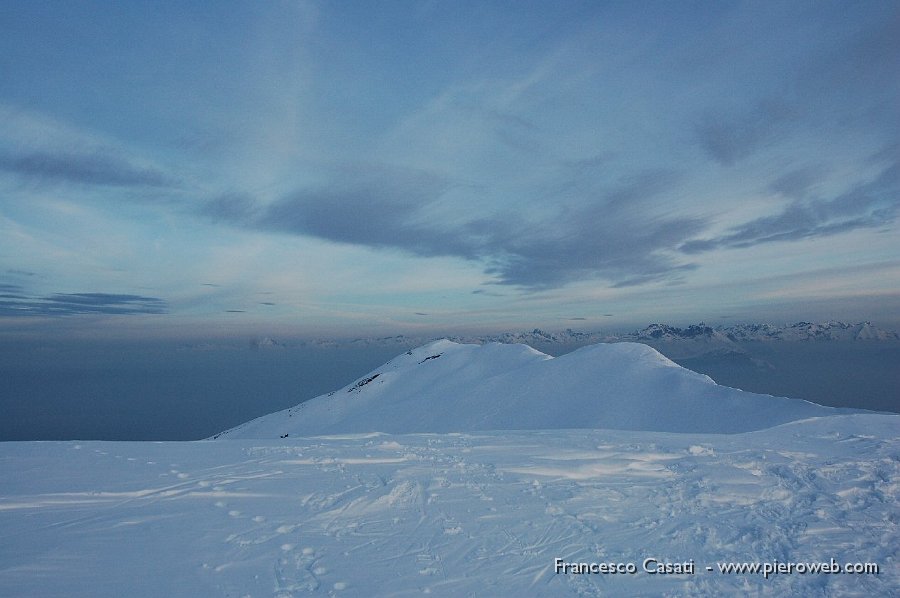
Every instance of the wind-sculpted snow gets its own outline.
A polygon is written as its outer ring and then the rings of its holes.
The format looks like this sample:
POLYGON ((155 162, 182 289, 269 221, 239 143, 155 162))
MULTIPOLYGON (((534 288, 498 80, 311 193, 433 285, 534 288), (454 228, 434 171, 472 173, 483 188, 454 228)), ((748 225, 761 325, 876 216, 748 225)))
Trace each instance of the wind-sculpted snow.
POLYGON ((279 438, 339 433, 385 432, 392 433, 436 432, 465 432, 483 430, 566 429, 589 428, 680 432, 735 433, 756 430, 804 418, 837 414, 838 410, 799 400, 759 395, 717 385, 709 377, 684 369, 646 345, 634 343, 595 344, 554 359, 524 345, 465 345, 442 340, 411 350, 342 389, 252 421, 220 434, 215 438, 279 438))
POLYGON ((53 597, 336 596, 737 596, 893 596, 900 587, 897 564, 900 463, 899 415, 839 415, 805 420, 746 434, 714 435, 598 430, 561 430, 400 435, 368 434, 300 439, 178 443, 104 442, 0 443, 0 595, 53 597), (720 574, 718 563, 826 563, 877 564, 879 574, 720 574), (556 558, 568 563, 614 563, 635 566, 635 574, 557 574, 556 558), (644 570, 645 560, 695 564, 694 574, 651 574, 644 570))

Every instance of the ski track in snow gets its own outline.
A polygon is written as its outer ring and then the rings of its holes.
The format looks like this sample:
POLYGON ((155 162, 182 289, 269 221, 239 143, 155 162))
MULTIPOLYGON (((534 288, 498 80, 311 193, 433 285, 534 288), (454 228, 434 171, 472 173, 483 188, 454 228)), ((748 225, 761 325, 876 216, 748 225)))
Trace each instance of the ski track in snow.
POLYGON ((189 443, 103 442, 3 443, 0 452, 0 596, 409 596, 426 594, 456 596, 674 596, 750 594, 768 596, 886 596, 898 594, 900 444, 896 416, 850 415, 814 419, 747 434, 714 435, 588 430, 392 435, 368 434, 296 439, 189 443), (704 570, 720 561, 827 561, 833 557, 839 562, 875 562, 882 568, 879 575, 728 575, 704 570), (554 574, 554 557, 573 562, 635 562, 637 575, 554 574), (697 562, 696 575, 650 575, 639 571, 643 558, 697 562))

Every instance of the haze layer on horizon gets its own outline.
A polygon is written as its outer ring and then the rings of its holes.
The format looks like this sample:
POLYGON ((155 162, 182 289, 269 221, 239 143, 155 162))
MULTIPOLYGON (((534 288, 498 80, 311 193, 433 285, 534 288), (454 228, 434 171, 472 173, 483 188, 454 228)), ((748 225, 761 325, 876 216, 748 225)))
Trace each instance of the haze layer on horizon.
POLYGON ((847 2, 547 3, 448 2, 298 3, 0 3, 0 323, 2 337, 122 337, 292 334, 342 337, 434 331, 596 328, 671 322, 867 320, 900 328, 900 110, 900 5, 892 1, 847 2))

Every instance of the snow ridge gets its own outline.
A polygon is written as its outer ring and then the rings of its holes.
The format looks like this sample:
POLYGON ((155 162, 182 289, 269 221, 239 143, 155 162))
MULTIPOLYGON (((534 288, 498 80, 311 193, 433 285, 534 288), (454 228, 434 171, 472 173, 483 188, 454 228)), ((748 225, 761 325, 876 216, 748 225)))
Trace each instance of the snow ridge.
POLYGON ((796 420, 849 412, 794 399, 755 394, 717 385, 707 376, 682 368, 649 346, 636 343, 595 344, 555 358, 521 344, 460 344, 444 339, 408 351, 343 388, 277 413, 270 414, 219 434, 213 438, 280 438, 366 432, 401 433, 435 433, 501 430, 596 429, 704 433, 739 433, 762 429, 796 420))

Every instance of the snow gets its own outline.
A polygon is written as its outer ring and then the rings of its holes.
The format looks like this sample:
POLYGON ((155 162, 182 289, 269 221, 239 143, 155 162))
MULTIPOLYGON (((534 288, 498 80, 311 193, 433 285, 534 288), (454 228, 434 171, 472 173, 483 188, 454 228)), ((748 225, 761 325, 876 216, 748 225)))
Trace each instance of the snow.
POLYGON ((853 324, 835 321, 819 323, 801 322, 780 327, 768 324, 760 325, 738 325, 724 329, 728 336, 736 340, 745 341, 771 341, 775 340, 794 341, 824 341, 849 340, 853 341, 880 340, 899 340, 900 336, 895 332, 883 330, 874 326, 869 321, 853 324))
POLYGON ((806 420, 746 434, 715 435, 599 430, 562 430, 400 435, 366 434, 324 438, 153 443, 99 442, 8 443, 0 445, 0 535, 0 596, 402 596, 428 593, 447 596, 733 595, 746 592, 775 596, 890 596, 898 591, 898 417, 885 415, 843 415, 806 420), (881 566, 879 575, 736 575, 704 570, 722 561, 828 562, 832 557, 839 562, 872 562, 881 566), (632 575, 581 575, 553 573, 557 556, 568 562, 635 562, 639 572, 632 575), (697 563, 695 575, 651 575, 640 570, 644 558, 697 563))
POLYGON ((900 415, 844 413, 807 403, 723 389, 646 348, 626 344, 587 348, 568 358, 552 359, 524 346, 467 346, 442 341, 411 351, 317 402, 334 405, 266 416, 213 442, 0 442, 0 596, 421 596, 659 596, 732 595, 793 596, 893 596, 900 592, 897 552, 900 545, 900 415), (829 563, 875 563, 879 574, 738 574, 718 572, 718 563, 829 563), (604 429, 594 426, 593 403, 623 411, 656 429, 604 429), (635 574, 556 573, 556 562, 634 564, 635 574), (278 437, 302 415, 329 427, 330 435, 317 435, 278 437), (694 574, 651 574, 642 569, 647 558, 670 563, 694 563, 694 574), (404 434, 377 430, 390 422, 381 409, 422 430, 404 434), (543 422, 545 429, 460 429, 506 421, 520 427, 543 422), (676 417, 664 405, 687 409, 697 421, 659 422, 676 417), (565 400, 572 394, 562 411, 546 404, 565 400))
POLYGON ((842 411, 799 400, 759 395, 717 385, 709 378, 681 367, 646 345, 635 343, 596 344, 553 359, 525 345, 485 344, 459 344, 442 339, 406 353, 339 390, 310 400, 283 411, 267 415, 220 434, 218 438, 275 438, 351 432, 383 432, 396 433, 500 430, 597 428, 651 431, 734 433, 760 429, 802 418, 834 414, 842 411))

